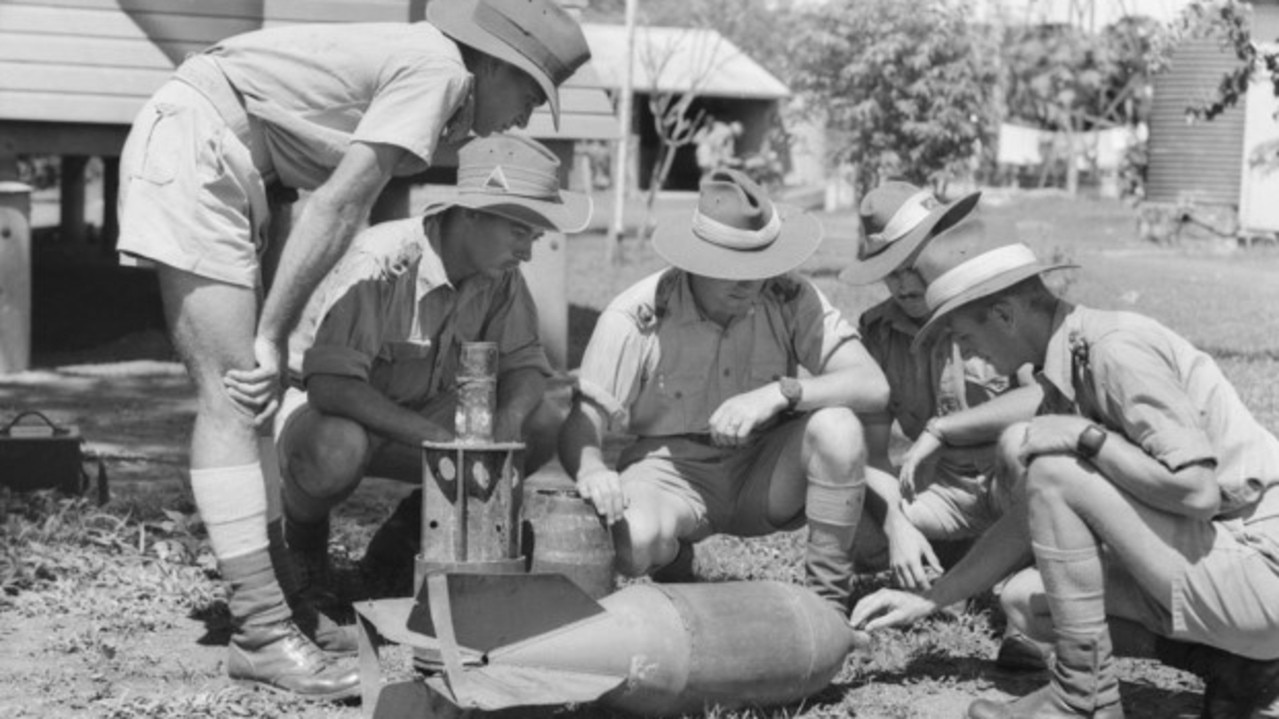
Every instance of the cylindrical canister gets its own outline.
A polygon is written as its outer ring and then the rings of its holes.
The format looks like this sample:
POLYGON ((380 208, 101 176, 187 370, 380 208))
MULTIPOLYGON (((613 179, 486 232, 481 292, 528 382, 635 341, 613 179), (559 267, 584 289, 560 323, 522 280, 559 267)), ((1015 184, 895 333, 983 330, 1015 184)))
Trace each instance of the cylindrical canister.
POLYGON ((539 487, 530 480, 525 486, 524 507, 524 535, 523 548, 530 560, 529 571, 533 573, 556 573, 564 575, 593 599, 599 599, 613 592, 616 587, 614 568, 615 552, 610 533, 592 506, 573 489, 539 487))
POLYGON ((462 342, 456 378, 458 396, 455 419, 455 432, 459 442, 477 443, 492 442, 494 438, 494 416, 496 409, 496 383, 498 360, 498 345, 493 342, 462 342))

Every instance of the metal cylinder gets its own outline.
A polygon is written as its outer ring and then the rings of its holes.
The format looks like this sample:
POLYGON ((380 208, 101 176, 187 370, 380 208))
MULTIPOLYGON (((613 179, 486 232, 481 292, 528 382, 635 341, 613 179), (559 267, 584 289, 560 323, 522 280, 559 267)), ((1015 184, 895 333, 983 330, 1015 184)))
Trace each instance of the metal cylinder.
POLYGON ((496 382, 498 362, 498 348, 495 342, 463 342, 460 349, 458 369, 456 374, 457 398, 455 421, 455 432, 459 442, 474 443, 492 442, 494 438, 494 416, 496 409, 496 382))
POLYGON ((524 447, 523 443, 493 443, 474 445, 458 442, 439 443, 423 442, 423 496, 421 546, 416 565, 414 586, 416 591, 427 572, 441 568, 459 572, 458 565, 477 564, 490 567, 487 571, 523 570, 523 562, 520 544, 520 509, 523 492, 521 470, 524 447))
POLYGON ((531 482, 526 484, 524 503, 524 550, 529 558, 529 571, 533 573, 556 573, 564 575, 593 599, 599 599, 613 592, 617 586, 614 568, 615 551, 610 532, 592 506, 573 489, 535 487, 531 482))

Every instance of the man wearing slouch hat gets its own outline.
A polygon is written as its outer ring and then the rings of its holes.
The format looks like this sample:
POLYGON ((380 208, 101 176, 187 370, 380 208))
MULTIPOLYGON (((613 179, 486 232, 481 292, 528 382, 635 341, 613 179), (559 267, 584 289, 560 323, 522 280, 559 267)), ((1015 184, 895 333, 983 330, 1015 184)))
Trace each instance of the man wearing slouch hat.
POLYGON ((792 272, 817 249, 823 231, 815 217, 771 202, 758 185, 736 170, 719 170, 703 181, 693 218, 659 225, 652 246, 671 266, 624 290, 601 314, 583 358, 573 407, 561 433, 560 458, 581 492, 612 527, 619 569, 627 575, 686 580, 691 573, 692 545, 716 532, 753 537, 806 526, 805 583, 845 615, 853 572, 851 548, 861 516, 865 489, 865 446, 856 413, 881 411, 888 390, 882 374, 859 341, 857 333, 811 282, 792 272), (614 469, 607 465, 600 445, 608 428, 637 435, 614 469))

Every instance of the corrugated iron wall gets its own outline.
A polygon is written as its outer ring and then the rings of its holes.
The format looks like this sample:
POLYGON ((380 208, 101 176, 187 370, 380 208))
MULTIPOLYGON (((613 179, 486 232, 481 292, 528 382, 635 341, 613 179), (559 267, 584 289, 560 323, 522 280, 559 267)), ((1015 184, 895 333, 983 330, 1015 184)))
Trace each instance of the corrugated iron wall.
POLYGON ((1238 60, 1214 39, 1201 39, 1187 42, 1175 51, 1170 68, 1155 79, 1149 134, 1149 159, 1146 200, 1156 202, 1176 202, 1185 199, 1203 203, 1237 205, 1239 201, 1242 151, 1245 115, 1242 107, 1232 107, 1211 121, 1187 122, 1186 108, 1212 96, 1222 76, 1238 64, 1238 60))

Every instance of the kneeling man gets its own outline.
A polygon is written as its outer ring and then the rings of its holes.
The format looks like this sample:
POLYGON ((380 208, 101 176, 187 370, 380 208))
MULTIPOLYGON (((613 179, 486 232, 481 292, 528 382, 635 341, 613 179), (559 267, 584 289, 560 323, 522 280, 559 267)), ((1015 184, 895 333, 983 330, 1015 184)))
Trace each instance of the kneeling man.
POLYGON ((856 412, 881 412, 888 394, 885 378, 859 341, 857 333, 809 281, 791 272, 816 250, 822 229, 814 217, 773 205, 758 186, 740 172, 723 169, 705 179, 691 223, 659 226, 652 246, 671 266, 624 291, 601 314, 581 364, 578 393, 560 438, 561 459, 583 495, 612 526, 620 571, 636 577, 691 558, 691 544, 717 532, 750 537, 809 525, 805 564, 807 583, 844 615, 853 571, 850 551, 864 504, 866 448, 856 412), (622 455, 616 471, 606 464, 600 444, 608 427, 638 435, 622 455))
MULTIPOLYGON (((537 412, 551 369, 539 339, 536 308, 518 266, 531 258, 532 247, 544 231, 575 232, 585 227, 591 210, 588 196, 559 191, 558 160, 544 146, 527 139, 499 135, 474 140, 460 149, 456 197, 429 205, 423 216, 375 225, 357 238, 356 245, 321 286, 295 338, 294 353, 305 347, 301 373, 302 388, 289 389, 275 425, 283 478, 283 500, 287 545, 308 575, 303 587, 325 583, 329 511, 352 493, 367 474, 416 483, 421 481, 421 442, 453 439, 459 349, 463 341, 492 341, 498 345, 497 405, 493 428, 497 441, 528 441, 527 465, 536 465, 554 456, 556 419, 537 412)), ((408 497, 388 525, 404 531, 376 535, 369 552, 382 548, 391 558, 366 556, 365 569, 409 572, 395 587, 411 579, 412 559, 419 536, 420 494, 408 497)))
POLYGON ((1124 716, 1111 646, 1125 654, 1152 656, 1206 675, 1205 717, 1271 717, 1279 684, 1279 491, 1279 440, 1256 421, 1210 356, 1154 320, 1132 313, 1095 310, 1069 304, 1048 290, 1039 276, 1047 270, 1026 246, 1014 243, 965 260, 959 254, 946 270, 930 275, 926 298, 932 314, 920 338, 945 325, 966 351, 980 355, 1005 374, 1032 363, 1045 396, 1037 417, 1009 429, 1001 439, 1002 454, 1023 473, 1014 504, 958 565, 920 596, 885 589, 859 602, 851 621, 870 629, 906 623, 988 587, 1032 555, 1042 578, 1055 649, 1049 685, 1009 705, 980 700, 967 709, 971 719, 1124 716))

